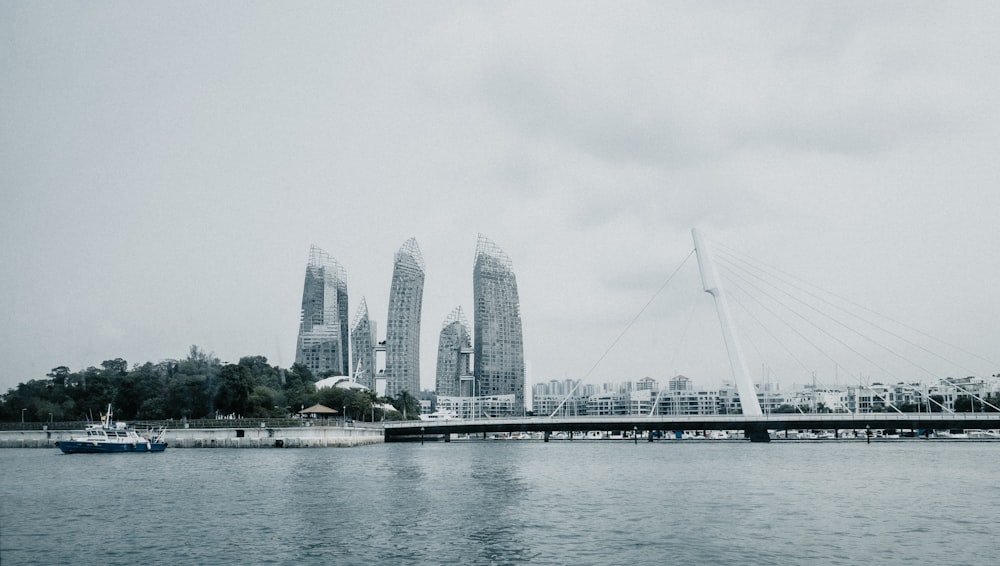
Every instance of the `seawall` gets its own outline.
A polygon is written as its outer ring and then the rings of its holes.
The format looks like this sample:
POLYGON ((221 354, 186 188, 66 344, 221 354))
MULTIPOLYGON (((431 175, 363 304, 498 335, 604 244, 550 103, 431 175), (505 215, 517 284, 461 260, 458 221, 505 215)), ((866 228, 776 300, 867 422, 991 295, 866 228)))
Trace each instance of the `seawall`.
MULTIPOLYGON (((384 439, 383 430, 378 427, 338 427, 310 426, 269 428, 265 427, 243 428, 190 428, 168 429, 165 436, 169 448, 296 448, 349 447, 383 443, 384 439)), ((35 430, 31 431, 0 431, 0 448, 55 448, 54 442, 61 440, 69 440, 71 436, 79 436, 83 432, 79 430, 35 430)))

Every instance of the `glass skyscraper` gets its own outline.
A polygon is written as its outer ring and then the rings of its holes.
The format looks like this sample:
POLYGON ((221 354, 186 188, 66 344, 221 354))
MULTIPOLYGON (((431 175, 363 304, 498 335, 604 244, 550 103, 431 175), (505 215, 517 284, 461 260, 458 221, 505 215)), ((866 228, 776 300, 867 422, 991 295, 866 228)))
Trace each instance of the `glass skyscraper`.
POLYGON ((455 308, 445 320, 440 330, 435 388, 438 396, 472 396, 472 391, 462 391, 462 377, 471 376, 470 372, 469 355, 471 346, 469 326, 460 306, 455 308))
POLYGON ((373 391, 375 390, 375 367, 376 323, 370 319, 366 302, 363 297, 352 324, 351 337, 351 343, 356 366, 352 372, 353 376, 355 371, 357 382, 373 391))
POLYGON ((305 276, 296 353, 296 363, 305 364, 317 378, 324 373, 346 375, 350 373, 348 338, 348 300, 345 270, 338 262, 317 246, 311 246, 305 276))
POLYGON ((389 299, 385 346, 386 356, 385 376, 386 380, 386 396, 394 397, 404 391, 417 398, 420 393, 420 366, 419 359, 420 337, 420 327, 425 265, 415 238, 409 238, 395 255, 394 267, 389 299))
POLYGON ((510 261, 501 249, 481 234, 478 238, 473 276, 474 294, 474 372, 477 396, 514 395, 514 414, 522 414, 524 407, 525 366, 524 361, 522 328, 516 279, 510 261))

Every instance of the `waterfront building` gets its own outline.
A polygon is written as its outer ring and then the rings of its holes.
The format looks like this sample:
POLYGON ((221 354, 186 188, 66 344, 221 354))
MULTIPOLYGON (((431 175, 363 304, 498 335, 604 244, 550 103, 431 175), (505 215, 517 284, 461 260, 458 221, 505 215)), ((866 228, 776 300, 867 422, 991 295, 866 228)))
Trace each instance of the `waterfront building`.
POLYGON ((650 415, 654 409, 654 405, 658 405, 659 400, 661 396, 661 392, 650 388, 645 388, 631 392, 629 396, 629 406, 628 415, 650 415))
POLYGON ((688 391, 692 389, 691 379, 683 375, 678 375, 673 377, 669 381, 669 391, 688 391))
POLYGON ((568 397, 564 394, 548 395, 550 394, 543 394, 539 395, 535 395, 533 401, 533 411, 536 416, 547 416, 551 415, 564 417, 573 416, 586 416, 588 413, 588 397, 580 395, 573 395, 568 397))
POLYGON ((377 336, 376 322, 370 319, 366 302, 363 297, 353 321, 351 332, 351 342, 355 364, 353 375, 357 382, 375 392, 376 362, 376 356, 375 352, 377 336))
POLYGON ((508 395, 480 396, 438 396, 436 402, 437 412, 454 412, 458 418, 468 419, 493 418, 514 414, 516 403, 515 397, 512 393, 508 395))
POLYGON ((720 413, 718 391, 692 391, 666 391, 659 399, 656 410, 656 414, 663 415, 710 415, 720 413))
POLYGON ((629 410, 629 393, 624 393, 608 391, 602 393, 590 396, 587 401, 587 416, 606 416, 627 415, 629 410))
POLYGON ((436 391, 438 395, 449 396, 472 396, 472 375, 470 369, 471 344, 469 326, 460 305, 454 309, 445 320, 440 331, 436 375, 436 391))
POLYGON ((420 327, 425 269, 425 264, 415 238, 409 238, 395 255, 394 266, 389 299, 385 346, 385 364, 386 396, 395 397, 404 391, 415 397, 420 394, 420 365, 419 361, 420 339, 420 327))
POLYGON ((536 416, 546 416, 551 415, 555 412, 556 416, 585 416, 587 412, 587 405, 588 395, 582 393, 582 386, 575 389, 576 381, 569 379, 562 380, 551 380, 533 385, 531 389, 532 393, 533 411, 536 416))
MULTIPOLYGON (((900 382, 893 384, 874 383, 862 386, 818 387, 814 385, 794 386, 787 392, 781 391, 777 383, 755 384, 758 401, 765 414, 792 411, 805 413, 828 412, 870 413, 875 412, 937 412, 966 411, 972 406, 975 411, 994 410, 985 398, 1000 393, 1000 376, 985 377, 947 378, 930 384, 900 382)), ((706 415, 742 413, 739 394, 733 382, 726 382, 717 390, 695 390, 687 377, 680 380, 671 379, 665 389, 644 387, 642 379, 637 382, 640 386, 631 391, 623 384, 608 382, 601 385, 581 385, 573 396, 567 398, 564 392, 572 389, 572 380, 561 382, 553 380, 532 387, 536 415, 549 415, 558 409, 557 416, 612 415, 618 414, 641 415, 706 415)))
POLYGON ((474 372, 477 396, 495 396, 514 395, 513 414, 521 414, 524 409, 525 370, 522 329, 517 284, 510 260, 492 241, 480 234, 477 244, 473 276, 474 296, 474 372))
POLYGON ((658 390, 658 384, 656 380, 651 377, 647 376, 639 380, 636 385, 635 389, 636 391, 649 390, 658 390))
POLYGON ((317 378, 325 374, 348 375, 350 369, 348 339, 348 299, 345 269, 333 258, 317 246, 311 246, 305 275, 296 352, 296 362, 307 366, 317 378))

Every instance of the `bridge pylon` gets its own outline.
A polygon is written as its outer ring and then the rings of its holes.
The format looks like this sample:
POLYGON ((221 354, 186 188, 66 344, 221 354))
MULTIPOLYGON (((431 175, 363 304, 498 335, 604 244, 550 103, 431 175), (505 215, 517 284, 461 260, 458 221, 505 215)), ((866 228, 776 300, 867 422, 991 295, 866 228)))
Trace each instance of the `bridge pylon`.
MULTIPOLYGON (((703 238, 699 230, 694 228, 692 234, 704 290, 713 296, 722 328, 723 335, 743 414, 749 416, 759 416, 763 415, 735 328, 730 312, 728 302, 717 273, 710 248, 703 238)), ((763 438, 759 431, 748 430, 748 435, 752 441, 766 441, 767 431, 763 430, 763 438)))

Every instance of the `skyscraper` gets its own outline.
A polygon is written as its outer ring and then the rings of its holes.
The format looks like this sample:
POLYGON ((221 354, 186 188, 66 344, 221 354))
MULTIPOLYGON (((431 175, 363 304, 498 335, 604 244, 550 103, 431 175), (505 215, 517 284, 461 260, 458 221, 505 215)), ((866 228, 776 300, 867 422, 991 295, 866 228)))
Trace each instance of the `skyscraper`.
POLYGON ((375 362, 376 328, 375 321, 370 320, 366 302, 363 297, 352 324, 351 337, 351 343, 356 366, 352 371, 353 376, 356 369, 358 382, 373 391, 375 390, 375 362))
POLYGON ((525 372, 522 331, 517 284, 509 259, 500 248, 481 234, 478 238, 473 276, 474 294, 474 370, 477 396, 504 395, 514 394, 514 412, 521 413, 524 406, 524 390, 525 372))
POLYGON ((470 376, 469 357, 468 353, 471 348, 469 327, 462 310, 460 306, 454 309, 445 320, 440 333, 439 341, 435 389, 438 396, 472 396, 472 391, 462 391, 462 376, 470 376))
POLYGON ((295 362, 306 365, 317 377, 325 372, 348 376, 350 370, 349 359, 347 314, 349 309, 346 282, 346 272, 340 264, 319 247, 312 245, 310 251, 305 277, 295 362))
POLYGON ((420 392, 419 358, 420 338, 420 325, 425 265, 415 238, 409 238, 395 255, 393 275, 390 292, 386 334, 386 364, 385 371, 387 396, 394 397, 403 391, 407 391, 416 398, 420 392))

